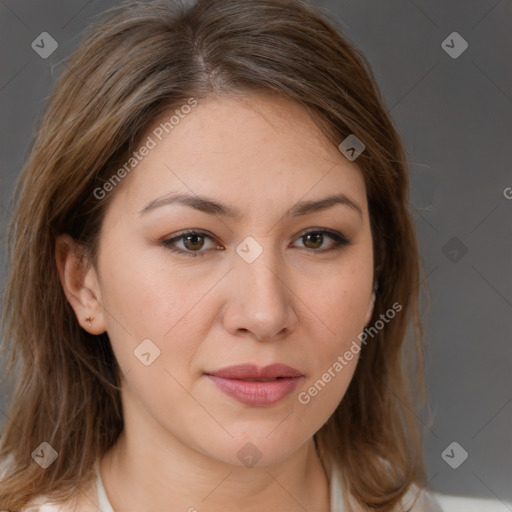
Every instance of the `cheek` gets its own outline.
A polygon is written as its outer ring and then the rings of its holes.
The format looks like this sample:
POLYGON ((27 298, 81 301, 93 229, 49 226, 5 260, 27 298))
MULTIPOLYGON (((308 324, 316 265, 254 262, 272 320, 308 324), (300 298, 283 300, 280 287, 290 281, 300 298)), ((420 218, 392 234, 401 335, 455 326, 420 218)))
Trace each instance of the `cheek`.
POLYGON ((175 392, 180 391, 165 370, 169 371, 179 382, 188 387, 192 378, 190 370, 193 359, 207 335, 216 305, 216 284, 225 272, 215 269, 210 265, 173 265, 164 249, 154 248, 133 248, 122 259, 119 252, 105 251, 101 262, 103 266, 102 293, 103 304, 106 311, 107 330, 116 356, 123 371, 134 377, 133 370, 138 374, 147 370, 137 357, 146 343, 150 352, 158 355, 150 367, 152 371, 145 376, 141 384, 157 390, 163 378, 175 392), (153 384, 146 382, 154 378, 153 384))
POLYGON ((311 363, 314 371, 306 385, 314 385, 316 389, 311 389, 311 397, 315 397, 315 407, 335 407, 344 394, 350 382, 356 367, 360 352, 360 344, 359 336, 365 327, 367 314, 371 303, 373 273, 372 260, 364 250, 359 253, 355 253, 339 264, 333 265, 324 272, 318 272, 315 277, 301 277, 297 294, 301 297, 305 297, 302 312, 303 320, 308 317, 304 323, 308 333, 306 337, 309 345, 303 349, 312 355, 311 363))
POLYGON ((313 355, 315 362, 315 371, 314 380, 319 379, 328 384, 328 388, 335 389, 334 395, 343 394, 349 383, 358 361, 360 343, 358 337, 364 328, 364 321, 368 307, 369 295, 367 286, 362 290, 359 281, 354 288, 350 288, 350 283, 345 280, 337 284, 334 280, 317 296, 308 296, 308 305, 312 311, 317 311, 319 319, 311 319, 311 330, 308 338, 310 343, 314 343, 314 351, 311 346, 307 349, 313 355), (339 366, 339 357, 343 358, 342 370, 339 366))
POLYGON ((159 248, 154 247, 149 250, 135 243, 127 244, 126 239, 130 240, 134 237, 123 237, 119 236, 117 241, 104 249, 100 263, 102 270, 102 294, 103 304, 108 313, 116 317, 112 319, 125 326, 128 331, 137 330, 148 328, 152 332, 138 332, 138 335, 148 336, 157 332, 161 337, 172 325, 174 316, 180 313, 181 298, 187 295, 191 287, 182 287, 179 273, 162 259, 159 248), (128 249, 123 251, 123 246, 129 245, 128 249))
POLYGON ((368 311, 371 304, 373 273, 372 260, 365 251, 358 251, 343 260, 319 270, 314 276, 299 277, 297 283, 300 283, 298 290, 298 295, 304 298, 305 310, 308 316, 316 317, 316 323, 311 319, 310 324, 315 326, 319 339, 324 339, 329 346, 342 347, 344 343, 349 342, 362 331, 365 325, 368 311))
POLYGON ((309 377, 298 391, 296 397, 298 414, 295 415, 299 423, 312 435, 319 430, 322 426, 332 415, 342 400, 350 384, 356 368, 359 355, 359 351, 353 348, 358 344, 351 345, 354 339, 348 334, 343 334, 335 343, 325 338, 315 345, 314 355, 311 359, 311 365, 312 371, 309 377))

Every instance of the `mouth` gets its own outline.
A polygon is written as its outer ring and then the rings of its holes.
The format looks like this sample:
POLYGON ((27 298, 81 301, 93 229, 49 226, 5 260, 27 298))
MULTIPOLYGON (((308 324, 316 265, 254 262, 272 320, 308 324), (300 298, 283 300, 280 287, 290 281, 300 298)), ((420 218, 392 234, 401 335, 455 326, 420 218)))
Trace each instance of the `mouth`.
POLYGON ((246 364, 237 365, 221 368, 221 369, 208 372, 205 374, 230 379, 235 379, 249 381, 270 381, 284 378, 299 377, 303 377, 303 374, 298 370, 287 365, 279 363, 268 365, 264 367, 259 367, 253 364, 248 363, 246 364))
POLYGON ((224 393, 245 405, 254 406, 270 406, 282 400, 291 393, 304 377, 301 372, 286 365, 274 364, 262 368, 249 364, 244 364, 225 368, 204 374, 224 393))
POLYGON ((254 378, 238 379, 241 380, 249 382, 270 382, 275 381, 279 379, 286 378, 284 377, 276 377, 278 378, 268 379, 260 379, 254 378))

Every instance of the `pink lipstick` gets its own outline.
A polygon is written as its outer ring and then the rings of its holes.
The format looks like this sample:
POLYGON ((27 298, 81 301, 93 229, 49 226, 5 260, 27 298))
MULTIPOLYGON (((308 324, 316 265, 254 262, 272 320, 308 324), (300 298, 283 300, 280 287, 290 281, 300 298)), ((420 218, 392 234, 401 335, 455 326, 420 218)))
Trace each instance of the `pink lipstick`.
POLYGON ((286 365, 276 363, 262 368, 251 364, 245 364, 227 367, 219 370, 207 372, 207 377, 218 386, 220 390, 244 404, 252 406, 267 406, 277 403, 291 393, 304 377, 301 372, 286 365))

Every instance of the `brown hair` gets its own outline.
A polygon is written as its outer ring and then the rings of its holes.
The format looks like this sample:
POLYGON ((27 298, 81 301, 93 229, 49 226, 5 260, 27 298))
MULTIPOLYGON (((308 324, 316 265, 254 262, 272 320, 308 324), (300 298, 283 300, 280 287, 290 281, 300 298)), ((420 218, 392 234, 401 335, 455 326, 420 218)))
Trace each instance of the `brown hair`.
POLYGON ((298 0, 201 0, 190 4, 163 1, 129 2, 107 12, 70 59, 51 96, 50 102, 16 187, 14 219, 8 229, 9 273, 5 296, 3 350, 8 358, 7 376, 19 366, 0 445, 0 458, 8 458, 0 485, 0 508, 19 509, 40 492, 63 501, 71 497, 77 486, 93 477, 93 465, 115 442, 123 428, 119 370, 107 333, 95 336, 81 329, 60 285, 55 258, 55 236, 65 232, 83 245, 91 263, 95 265, 102 218, 114 191, 99 201, 92 192, 110 179, 118 165, 132 152, 147 128, 166 111, 184 104, 190 99, 258 91, 280 95, 303 105, 335 146, 352 133, 366 145, 356 163, 364 175, 375 254, 374 280, 379 283, 371 325, 397 301, 403 308, 363 349, 353 379, 340 405, 313 438, 326 465, 333 463, 342 468, 343 484, 359 503, 378 511, 392 511, 412 483, 425 483, 420 432, 414 412, 419 393, 423 397, 423 335, 419 312, 420 262, 414 230, 408 207, 409 180, 403 147, 385 108, 370 67, 358 49, 340 35, 336 22, 319 9, 298 0), (60 454, 44 472, 31 458, 32 451, 45 440, 60 454))

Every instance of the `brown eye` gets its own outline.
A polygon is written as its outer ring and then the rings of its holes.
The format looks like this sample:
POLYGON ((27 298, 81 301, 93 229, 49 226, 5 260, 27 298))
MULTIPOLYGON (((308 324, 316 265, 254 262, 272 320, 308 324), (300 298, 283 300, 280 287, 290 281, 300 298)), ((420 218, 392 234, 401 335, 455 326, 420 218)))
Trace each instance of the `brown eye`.
POLYGON ((316 232, 314 233, 309 233, 305 235, 302 237, 307 248, 316 249, 317 249, 322 246, 323 240, 323 236, 321 232, 316 232))
POLYGON ((213 237, 205 232, 197 231, 188 231, 180 234, 169 239, 162 240, 161 244, 168 249, 174 252, 188 256, 196 257, 197 256, 204 256, 207 252, 208 247, 203 250, 205 246, 205 241, 210 241, 211 248, 220 250, 222 249, 219 245, 215 246, 213 237), (181 247, 177 246, 178 242, 181 242, 181 247))
POLYGON ((188 249, 193 251, 194 250, 198 250, 202 248, 204 244, 204 237, 201 236, 203 235, 195 234, 190 234, 192 235, 187 235, 182 237, 184 242, 184 246, 188 249))
POLYGON ((349 245, 350 241, 342 234, 334 231, 320 229, 318 230, 311 230, 302 234, 298 240, 302 240, 305 248, 310 249, 316 252, 327 252, 338 248, 343 245, 349 245), (326 237, 332 241, 331 245, 326 248, 321 246, 324 244, 326 237))

